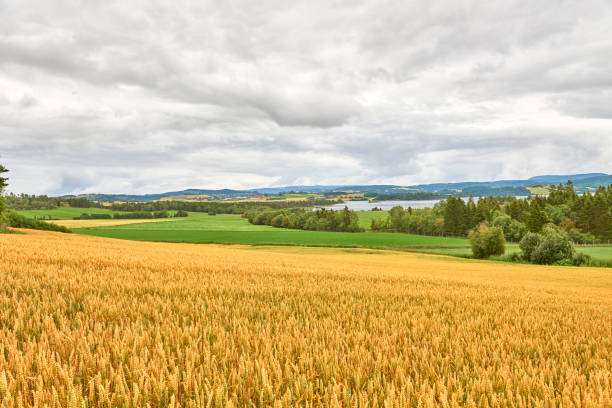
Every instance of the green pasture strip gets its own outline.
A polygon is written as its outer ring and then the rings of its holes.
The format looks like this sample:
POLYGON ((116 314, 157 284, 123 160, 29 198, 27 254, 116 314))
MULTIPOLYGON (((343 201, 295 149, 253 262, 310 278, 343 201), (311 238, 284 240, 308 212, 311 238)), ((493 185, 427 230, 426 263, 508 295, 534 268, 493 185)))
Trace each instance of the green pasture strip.
POLYGON ((103 227, 72 229, 77 233, 107 237, 133 240, 179 242, 207 243, 248 244, 256 245, 267 244, 317 246, 378 247, 388 247, 403 248, 419 246, 442 247, 464 246, 468 245, 468 240, 459 238, 436 237, 397 233, 354 233, 295 230, 276 228, 270 226, 254 225, 236 215, 221 214, 214 216, 210 216, 200 213, 192 213, 184 220, 167 223, 132 224, 103 227))
POLYGON ((84 213, 93 214, 106 214, 125 213, 121 211, 114 211, 109 209, 97 208, 85 208, 63 207, 57 207, 59 208, 48 210, 23 210, 15 211, 19 214, 31 218, 42 218, 43 216, 46 218, 50 217, 53 219, 72 219, 79 216, 84 213))

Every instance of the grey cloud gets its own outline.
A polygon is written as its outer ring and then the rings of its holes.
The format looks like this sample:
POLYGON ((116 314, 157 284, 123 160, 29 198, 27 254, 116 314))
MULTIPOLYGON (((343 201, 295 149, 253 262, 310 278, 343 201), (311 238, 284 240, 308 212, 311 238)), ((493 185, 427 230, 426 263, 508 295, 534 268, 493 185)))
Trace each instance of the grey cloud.
POLYGON ((589 92, 577 92, 569 94, 562 94, 550 99, 553 108, 569 116, 585 118, 589 118, 612 119, 612 87, 599 89, 589 92))
POLYGON ((485 3, 471 0, 422 2, 388 1, 233 2, 191 1, 82 2, 65 0, 49 3, 0 0, 0 159, 11 171, 11 191, 62 193, 89 192, 156 192, 192 187, 250 187, 287 184, 408 183, 527 177, 540 173, 599 171, 609 172, 612 167, 612 114, 609 101, 612 96, 612 12, 606 0, 524 2, 507 0, 485 3))
POLYGON ((19 106, 20 108, 25 109, 32 107, 38 103, 37 99, 29 95, 24 95, 19 102, 19 106))

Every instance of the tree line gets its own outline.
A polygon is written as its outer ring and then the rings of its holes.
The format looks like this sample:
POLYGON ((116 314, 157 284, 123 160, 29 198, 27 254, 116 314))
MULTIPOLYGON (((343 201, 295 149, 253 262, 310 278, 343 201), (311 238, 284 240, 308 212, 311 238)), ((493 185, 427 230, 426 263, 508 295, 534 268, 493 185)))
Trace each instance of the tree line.
POLYGON ((274 210, 268 209, 247 211, 243 215, 251 224, 260 225, 269 225, 274 227, 318 231, 357 232, 364 232, 363 228, 359 226, 359 219, 357 213, 346 208, 340 211, 327 210, 322 208, 315 211, 310 211, 302 209, 290 209, 274 210))
POLYGON ((318 200, 290 201, 252 201, 230 202, 217 201, 203 202, 177 201, 132 202, 120 203, 112 203, 108 208, 114 211, 126 211, 130 212, 143 211, 175 211, 179 210, 193 212, 201 212, 221 214, 243 214, 247 211, 254 210, 274 209, 274 210, 332 205, 338 202, 337 200, 316 199, 318 200))
POLYGON ((112 214, 106 213, 84 213, 77 217, 72 218, 78 220, 105 219, 152 219, 176 217, 188 217, 188 212, 180 210, 173 214, 172 214, 165 210, 160 211, 150 212, 145 211, 122 213, 116 213, 112 214))
POLYGON ((85 198, 59 197, 50 197, 46 195, 40 195, 18 194, 11 193, 4 196, 4 199, 8 208, 15 210, 49 210, 64 206, 67 206, 75 208, 104 208, 104 206, 99 203, 91 201, 85 198))
POLYGON ((608 188, 600 187, 594 192, 581 195, 576 194, 572 182, 551 187, 549 195, 521 199, 513 197, 481 197, 477 202, 471 197, 467 201, 452 196, 438 203, 432 208, 418 209, 395 207, 390 210, 386 219, 372 221, 371 230, 403 232, 432 235, 466 236, 480 224, 486 223, 494 227, 500 227, 506 240, 519 242, 528 232, 540 233, 547 224, 551 224, 568 234, 571 240, 576 243, 594 243, 612 241, 612 184, 608 188))

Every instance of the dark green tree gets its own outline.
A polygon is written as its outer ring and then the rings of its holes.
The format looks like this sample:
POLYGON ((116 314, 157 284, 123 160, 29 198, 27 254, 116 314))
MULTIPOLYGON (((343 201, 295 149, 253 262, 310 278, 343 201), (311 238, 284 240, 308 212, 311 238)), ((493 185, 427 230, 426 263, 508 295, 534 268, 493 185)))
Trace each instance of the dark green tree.
POLYGON ((595 235, 603 239, 607 238, 609 236, 610 220, 610 215, 608 209, 608 204, 606 198, 606 190, 601 186, 597 191, 593 198, 591 210, 591 232, 595 235))
POLYGON ((467 230, 471 230, 476 227, 475 217, 476 211, 476 205, 474 201, 473 197, 469 197, 469 199, 466 205, 465 222, 466 228, 467 230))
POLYGON ((3 165, 0 165, 0 217, 0 219, 5 211, 6 207, 6 206, 4 202, 4 197, 3 195, 5 187, 8 185, 8 178, 4 177, 1 176, 4 173, 8 172, 8 168, 7 170, 3 165))
POLYGON ((457 198, 450 196, 447 200, 444 216, 444 227, 446 232, 453 235, 465 235, 467 228, 465 221, 466 219, 467 208, 465 203, 461 198, 457 198))
POLYGON ((546 212, 542 208, 538 202, 534 202, 530 207, 529 215, 527 217, 526 224, 527 228, 530 232, 534 232, 539 233, 542 229, 545 224, 549 222, 546 212))

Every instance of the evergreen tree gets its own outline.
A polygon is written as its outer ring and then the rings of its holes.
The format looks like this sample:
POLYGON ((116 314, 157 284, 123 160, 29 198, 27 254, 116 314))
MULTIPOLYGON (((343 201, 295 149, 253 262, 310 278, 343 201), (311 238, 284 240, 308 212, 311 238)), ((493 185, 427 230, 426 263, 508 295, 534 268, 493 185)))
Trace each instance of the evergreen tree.
POLYGON ((3 195, 4 189, 8 184, 8 182, 7 184, 8 178, 4 177, 1 177, 2 174, 8 172, 8 171, 4 166, 0 165, 0 218, 4 212, 6 208, 3 195))
POLYGON ((471 230, 475 228, 477 224, 476 225, 475 219, 476 209, 476 205, 474 201, 473 197, 470 196, 468 201, 466 205, 465 221, 465 225, 467 230, 471 230))
POLYGON ((593 205, 593 198, 590 194, 586 194, 580 199, 582 200, 577 200, 574 206, 575 211, 577 214, 577 226, 587 233, 593 232, 594 228, 593 205))
POLYGON ((591 232, 598 237, 602 238, 606 238, 609 236, 610 220, 610 215, 608 211, 608 206, 606 198, 606 190, 601 186, 597 191, 592 201, 590 220, 592 229, 591 232))
POLYGON ((466 203, 460 198, 456 198, 451 196, 447 199, 446 208, 444 214, 444 226, 447 233, 455 235, 465 235, 467 229, 465 221, 467 210, 466 203))
POLYGON ((540 204, 536 201, 531 206, 526 222, 527 229, 531 232, 540 232, 545 224, 548 223, 548 218, 545 212, 542 208, 540 204))

